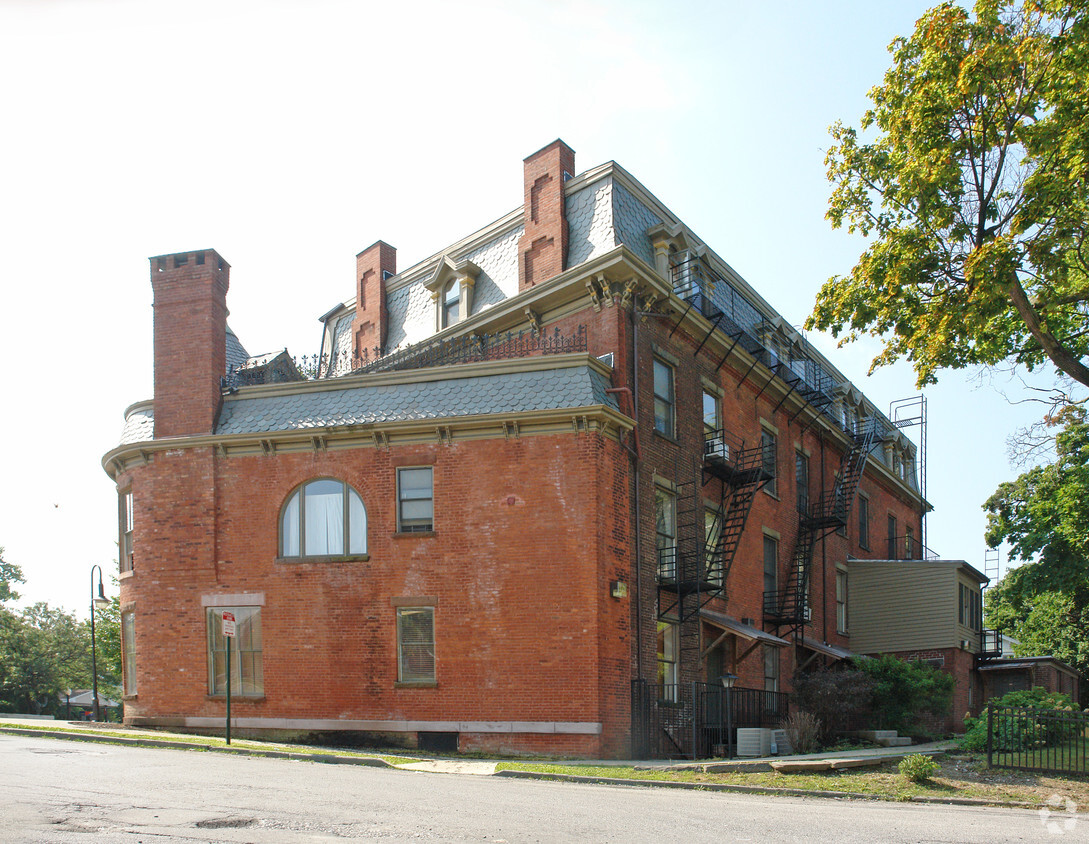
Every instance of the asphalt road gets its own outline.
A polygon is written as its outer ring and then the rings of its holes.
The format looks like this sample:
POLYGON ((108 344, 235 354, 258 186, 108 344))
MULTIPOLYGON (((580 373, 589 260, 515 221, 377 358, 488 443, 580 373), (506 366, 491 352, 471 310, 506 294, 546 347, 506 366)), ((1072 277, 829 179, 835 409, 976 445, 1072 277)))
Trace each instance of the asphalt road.
POLYGON ((879 842, 1005 842, 1085 840, 1089 819, 1079 818, 1075 828, 1050 835, 1037 812, 859 801, 780 798, 673 789, 578 784, 415 772, 181 751, 116 746, 0 735, 0 842, 155 842, 303 842, 352 840, 529 842, 548 841, 611 842, 783 842, 792 841, 879 842))

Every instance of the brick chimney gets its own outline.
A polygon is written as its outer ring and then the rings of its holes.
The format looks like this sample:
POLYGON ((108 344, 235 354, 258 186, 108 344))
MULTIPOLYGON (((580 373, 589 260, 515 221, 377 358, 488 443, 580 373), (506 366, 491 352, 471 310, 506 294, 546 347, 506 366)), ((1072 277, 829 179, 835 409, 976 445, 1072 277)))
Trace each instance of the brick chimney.
POLYGON ((229 284, 229 265, 212 249, 150 258, 154 305, 154 432, 155 438, 213 433, 221 401, 221 381, 226 369, 226 295, 229 284))
POLYGON ((574 175, 574 152, 561 140, 557 140, 524 160, 524 233, 519 242, 519 293, 562 272, 565 266, 568 238, 568 228, 565 213, 564 181, 574 175))
POLYGON ((357 266, 356 314, 354 333, 354 353, 357 359, 374 356, 376 348, 384 350, 388 328, 386 297, 386 280, 396 274, 396 249, 382 241, 378 241, 358 254, 356 258, 357 266))

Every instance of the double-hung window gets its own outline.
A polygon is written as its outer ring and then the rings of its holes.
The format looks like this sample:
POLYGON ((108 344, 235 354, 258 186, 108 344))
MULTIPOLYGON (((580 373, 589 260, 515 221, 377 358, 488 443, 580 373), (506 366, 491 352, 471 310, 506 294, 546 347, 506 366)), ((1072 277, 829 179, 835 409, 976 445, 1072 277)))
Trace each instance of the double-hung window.
POLYGON ((458 323, 460 319, 460 282, 455 278, 445 289, 442 294, 441 309, 441 328, 448 328, 458 323))
POLYGON ((658 486, 655 497, 656 545, 658 557, 658 579, 670 581, 677 577, 676 518, 676 497, 670 492, 658 486))
POLYGON ((775 434, 766 429, 761 429, 762 465, 764 471, 770 475, 771 479, 765 485, 763 489, 773 496, 777 495, 776 467, 777 463, 777 439, 775 434))
POLYGON ((763 540, 763 574, 764 602, 765 610, 776 610, 778 606, 777 586, 778 582, 778 540, 764 533, 763 540))
POLYGON ((675 436, 675 409, 674 372, 673 368, 656 357, 653 362, 654 420, 654 430, 671 438, 675 436))
POLYGON ((120 528, 121 526, 119 572, 126 572, 133 571, 134 565, 133 531, 134 527, 133 504, 133 494, 131 490, 122 493, 119 500, 120 506, 120 528))
POLYGON ((726 460, 730 458, 729 449, 724 436, 722 421, 721 399, 714 393, 704 390, 702 394, 704 453, 716 456, 726 460))
POLYGON ((430 684, 436 682, 434 619, 434 607, 399 607, 397 612, 398 660, 398 682, 410 684, 430 684))
POLYGON ((869 528, 869 500, 865 496, 860 494, 858 498, 858 543, 861 548, 868 550, 870 545, 869 528))
POLYGON ((127 696, 136 695, 137 689, 135 663, 135 632, 134 613, 130 611, 121 612, 121 631, 123 682, 123 693, 127 696))
POLYGON ((796 504, 798 512, 808 515, 809 509, 809 457, 801 451, 795 451, 796 484, 796 504))
POLYGON ((763 649, 764 663, 764 685, 765 691, 774 692, 778 692, 780 685, 780 656, 777 647, 770 645, 764 645, 763 649))
POLYGON ((848 632, 848 571, 841 569, 837 569, 836 576, 836 620, 837 632, 844 634, 848 632))
POLYGON ((893 560, 898 559, 897 546, 897 518, 889 513, 887 520, 887 559, 893 560))
POLYGON ((679 625, 668 621, 658 621, 657 626, 657 658, 658 668, 657 677, 661 700, 677 701, 678 667, 679 637, 679 625))
POLYGON ((722 522, 719 511, 715 508, 707 507, 704 512, 705 540, 705 563, 707 579, 712 584, 719 587, 723 587, 723 574, 724 576, 722 541, 722 522))
POLYGON ((403 533, 418 532, 428 532, 433 530, 433 467, 414 467, 412 468, 401 468, 397 470, 398 516, 398 531, 403 533))

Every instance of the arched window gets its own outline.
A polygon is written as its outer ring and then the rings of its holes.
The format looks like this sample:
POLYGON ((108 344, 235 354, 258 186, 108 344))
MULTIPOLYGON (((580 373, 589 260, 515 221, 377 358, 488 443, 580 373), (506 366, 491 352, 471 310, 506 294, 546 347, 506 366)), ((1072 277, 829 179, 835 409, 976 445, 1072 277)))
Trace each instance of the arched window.
POLYGON ((367 554, 366 535, 367 523, 365 507, 359 494, 344 482, 327 477, 307 482, 290 495, 283 507, 280 519, 280 556, 285 557, 337 557, 363 555, 367 554))
POLYGON ((442 322, 441 327, 446 328, 454 325, 459 322, 460 316, 460 282, 455 278, 446 288, 442 295, 442 322))

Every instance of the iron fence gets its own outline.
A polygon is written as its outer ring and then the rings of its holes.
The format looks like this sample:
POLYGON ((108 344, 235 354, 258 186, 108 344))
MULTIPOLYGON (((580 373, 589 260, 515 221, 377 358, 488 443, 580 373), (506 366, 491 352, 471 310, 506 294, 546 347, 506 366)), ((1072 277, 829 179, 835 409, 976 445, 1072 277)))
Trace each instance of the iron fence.
POLYGON ((357 353, 345 352, 329 355, 306 355, 290 359, 291 376, 269 371, 267 366, 251 361, 239 367, 233 367, 222 380, 224 389, 289 380, 311 380, 337 377, 342 375, 400 371, 439 366, 588 351, 586 326, 579 325, 573 333, 565 334, 557 327, 552 332, 528 330, 469 335, 445 339, 432 339, 401 349, 389 351, 380 348, 364 349, 357 353))
POLYGON ((1089 775, 1089 714, 1074 711, 990 706, 986 709, 987 725, 987 753, 989 766, 1050 773, 1089 775))
POLYGON ((789 694, 736 686, 728 691, 720 685, 696 682, 664 685, 636 679, 632 685, 632 758, 704 758, 735 755, 737 727, 777 728, 789 713, 789 694))

